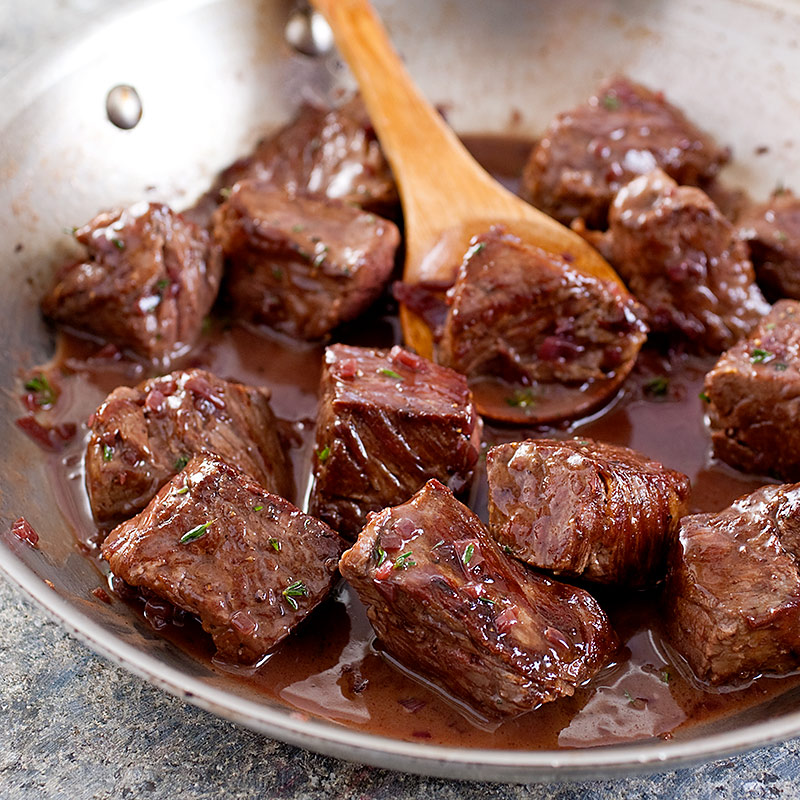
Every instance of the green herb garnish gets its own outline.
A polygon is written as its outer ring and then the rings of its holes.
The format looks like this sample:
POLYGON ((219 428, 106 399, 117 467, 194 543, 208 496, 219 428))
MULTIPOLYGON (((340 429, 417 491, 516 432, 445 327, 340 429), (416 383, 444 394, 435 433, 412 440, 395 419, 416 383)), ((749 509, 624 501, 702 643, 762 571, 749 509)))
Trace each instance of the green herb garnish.
POLYGON ((296 224, 291 227, 291 231, 294 233, 300 233, 304 231, 305 230, 305 226, 301 224, 296 224))
POLYGON ((198 525, 187 532, 179 539, 180 543, 183 544, 196 540, 203 536, 213 522, 213 520, 198 525))
POLYGON ((388 368, 384 368, 379 370, 380 374, 398 380, 403 380, 403 378, 400 374, 393 370, 388 368))
POLYGON ((474 554, 475 546, 470 542, 466 547, 462 557, 462 561, 466 566, 471 561, 474 554))
POLYGON ((620 109, 621 104, 619 98, 612 94, 608 94, 603 97, 601 101, 603 106, 607 110, 612 111, 620 109))
POLYGON ((173 468, 175 472, 179 472, 186 467, 190 459, 188 455, 182 455, 174 462, 173 468))
POLYGON ((784 371, 788 369, 788 364, 782 362, 778 362, 774 364, 774 369, 777 371, 784 371))
POLYGON ((663 683, 668 684, 669 684, 670 680, 670 674, 668 670, 664 669, 661 673, 661 679, 663 683))
POLYGON ((24 387, 27 391, 32 392, 36 395, 36 404, 43 408, 51 406, 56 402, 57 395, 55 390, 44 373, 40 373, 26 381, 24 387))
POLYGON ((515 554, 514 553, 510 546, 504 543, 503 548, 503 552, 509 555, 513 556, 515 554))
POLYGON ((298 610, 298 604, 295 597, 308 596, 308 590, 302 581, 298 580, 291 583, 283 590, 282 594, 293 610, 298 610))
POLYGON ((107 444, 103 444, 103 461, 107 462, 111 461, 113 456, 113 448, 107 444))
POLYGON ((276 552, 280 552, 281 549, 281 545, 279 540, 274 538, 270 538, 268 541, 269 543, 276 552))
POLYGON ((435 543, 431 548, 431 552, 441 546, 445 543, 445 539, 441 539, 435 543))
POLYGON ((479 602, 481 602, 488 605, 496 605, 495 601, 490 598, 481 596, 477 598, 479 602))
POLYGON ((387 557, 385 550, 376 542, 372 554, 373 558, 376 562, 377 566, 383 564, 387 557))
POLYGON ((264 506, 263 504, 258 504, 260 505, 255 505, 252 510, 257 512, 263 510, 264 506))
POLYGON ((751 351, 751 355, 750 357, 751 363, 763 363, 774 358, 774 354, 766 350, 759 348, 755 348, 751 351))
POLYGON ((416 563, 413 559, 413 555, 411 551, 406 551, 406 552, 398 556, 393 563, 393 569, 405 569, 411 566, 416 566, 416 563))
POLYGON ((532 409, 536 404, 536 399, 532 389, 530 388, 516 390, 511 396, 505 398, 506 404, 512 407, 517 407, 523 409, 532 409))
POLYGON ((229 187, 224 187, 219 190, 219 195, 224 198, 226 199, 230 197, 233 190, 229 187))
POLYGON ((330 447, 326 445, 326 446, 316 454, 320 463, 324 463, 330 455, 330 447))
POLYGON ((710 402, 710 398, 706 392, 700 392, 698 396, 703 402, 708 403, 710 402))
POLYGON ((636 704, 636 701, 628 690, 624 690, 624 695, 628 701, 629 704, 634 705, 636 704))
POLYGON ((121 239, 117 238, 112 238, 114 239, 111 239, 112 244, 118 249, 120 250, 124 250, 125 248, 125 244, 121 239))
POLYGON ((664 376, 656 376, 648 381, 645 386, 645 391, 650 395, 657 397, 663 397, 667 395, 669 387, 669 379, 664 376))
POLYGON ((779 241, 783 242, 787 241, 789 237, 783 230, 779 230, 774 233, 775 238, 779 241))
POLYGON ((181 489, 177 490, 176 494, 181 495, 187 494, 190 490, 189 486, 185 484, 181 489))

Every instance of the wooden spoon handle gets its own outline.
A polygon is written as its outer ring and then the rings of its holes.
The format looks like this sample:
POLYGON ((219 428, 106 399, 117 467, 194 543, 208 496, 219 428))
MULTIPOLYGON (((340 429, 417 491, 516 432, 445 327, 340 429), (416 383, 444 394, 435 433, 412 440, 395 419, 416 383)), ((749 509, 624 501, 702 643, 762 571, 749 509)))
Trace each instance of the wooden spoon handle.
POLYGON ((311 0, 313 6, 324 15, 331 26, 338 49, 356 77, 366 107, 399 186, 407 226, 414 231, 416 239, 425 239, 428 220, 435 219, 438 234, 444 225, 456 225, 463 219, 466 203, 462 196, 466 184, 475 181, 479 190, 483 189, 493 195, 497 193, 497 184, 474 160, 438 113, 418 90, 390 41, 385 29, 368 0, 311 0))

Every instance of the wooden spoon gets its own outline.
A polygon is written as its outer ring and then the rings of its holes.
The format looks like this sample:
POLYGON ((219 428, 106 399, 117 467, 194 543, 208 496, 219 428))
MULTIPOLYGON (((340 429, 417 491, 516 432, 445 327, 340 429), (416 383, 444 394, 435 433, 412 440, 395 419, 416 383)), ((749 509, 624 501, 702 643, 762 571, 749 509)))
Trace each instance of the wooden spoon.
MULTIPOLYGON (((523 240, 555 254, 571 254, 573 268, 595 277, 616 282, 627 295, 624 285, 612 268, 584 239, 505 189, 477 163, 415 85, 388 38, 387 33, 368 0, 310 0, 329 22, 338 48, 358 82, 366 108, 397 182, 403 207, 406 245, 405 283, 451 284, 472 237, 498 224, 523 240)), ((476 403, 481 414, 507 422, 533 424, 575 418, 602 404, 622 383, 635 363, 636 352, 610 376, 582 386, 540 384, 535 402, 508 404, 508 386, 503 393, 492 381, 471 382, 476 403)), ((400 318, 406 343, 423 356, 434 357, 433 334, 427 323, 403 305, 400 318)))

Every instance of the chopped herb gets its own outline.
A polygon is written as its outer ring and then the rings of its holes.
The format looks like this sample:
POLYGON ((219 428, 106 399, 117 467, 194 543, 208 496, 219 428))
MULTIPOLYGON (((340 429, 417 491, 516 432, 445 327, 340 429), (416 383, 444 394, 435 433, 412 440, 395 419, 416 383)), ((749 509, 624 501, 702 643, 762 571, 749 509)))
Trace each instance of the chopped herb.
POLYGON ((765 325, 765 329, 768 330, 773 330, 776 326, 776 324, 774 323, 769 323, 765 325))
POLYGON ((187 494, 190 490, 189 486, 185 484, 181 489, 177 490, 176 494, 181 495, 187 494))
POLYGON ((505 553, 512 556, 515 554, 509 545, 505 544, 504 546, 503 544, 503 549, 504 553, 505 553))
POLYGON ((229 187, 224 187, 219 190, 219 195, 224 198, 226 199, 230 197, 233 190, 229 187))
POLYGON ((187 465, 190 459, 188 455, 181 455, 175 462, 173 466, 174 472, 180 472, 187 465))
POLYGON ((621 105, 619 98, 611 94, 606 94, 602 99, 602 104, 605 109, 611 111, 618 110, 621 105))
POLYGON ((282 594, 293 610, 298 610, 298 604, 294 597, 308 596, 308 590, 301 580, 291 582, 283 591, 282 594))
POLYGON ((324 463, 328 458, 330 454, 330 447, 326 445, 326 446, 316 454, 320 463, 324 463))
POLYGON ((628 701, 629 704, 634 705, 636 704, 636 700, 632 696, 628 690, 624 690, 624 695, 628 701))
POLYGON ((645 386, 646 393, 655 397, 663 397, 667 395, 669 387, 669 379, 664 376, 656 376, 648 381, 645 386))
POLYGON ((73 235, 77 232, 78 228, 74 226, 70 227, 67 227, 63 228, 63 232, 68 235, 73 235))
POLYGON ((51 406, 55 403, 57 395, 55 390, 44 373, 40 373, 26 381, 24 387, 27 391, 32 392, 36 395, 36 404, 41 407, 47 407, 51 406))
POLYGON ((774 232, 774 236, 778 241, 783 242, 787 241, 789 237, 784 231, 780 230, 774 232))
POLYGON ((432 551, 436 549, 445 543, 445 539, 441 539, 435 543, 431 548, 431 552, 432 551))
POLYGON ((198 525, 187 532, 179 539, 180 543, 183 544, 196 540, 203 536, 213 522, 213 520, 198 525))
POLYGON ((125 244, 121 239, 117 238, 113 238, 111 241, 114 246, 118 249, 120 250, 124 250, 125 248, 125 244))
POLYGON ((369 223, 374 224, 376 221, 376 216, 372 214, 368 214, 365 219, 369 223))
POLYGON ((170 281, 167 279, 160 279, 156 284, 156 288, 159 293, 161 293, 170 285, 170 281))
POLYGON ((263 504, 258 504, 260 505, 255 505, 252 510, 257 512, 263 510, 264 506, 263 504))
POLYGON ((512 407, 517 407, 523 409, 532 409, 536 404, 536 399, 531 388, 517 390, 510 396, 505 399, 506 404, 512 407))
POLYGON ((661 679, 663 683, 668 684, 669 684, 670 680, 670 674, 668 670, 664 669, 661 673, 661 679))
POLYGON ((113 456, 113 448, 107 444, 103 444, 103 461, 107 462, 111 461, 113 456))
POLYGON ((480 242, 470 247, 465 255, 465 259, 467 261, 477 254, 481 252, 486 246, 485 242, 480 242))
POLYGON ((284 270, 278 267, 272 267, 272 275, 275 280, 282 280, 284 276, 284 270))
POLYGON ((373 558, 376 562, 377 566, 383 564, 387 557, 385 550, 376 542, 372 554, 373 558))
POLYGON ((703 402, 708 403, 710 402, 710 399, 707 393, 703 392, 700 392, 698 396, 703 402))
POLYGON ((481 602, 488 605, 495 605, 495 601, 490 598, 481 596, 477 598, 479 602, 481 602))
POLYGON ((750 359, 752 363, 763 363, 774 358, 774 354, 766 350, 759 348, 754 348, 751 353, 750 359))
POLYGON ((296 224, 292 226, 291 231, 295 233, 300 233, 304 231, 305 230, 305 226, 301 224, 296 224))
POLYGON ((276 552, 281 552, 281 545, 279 540, 275 538, 270 538, 268 541, 269 543, 276 552))
POLYGON ((393 370, 388 368, 384 368, 379 370, 380 374, 398 380, 403 380, 403 378, 400 374, 393 370))
POLYGON ((462 557, 462 561, 466 566, 471 561, 474 554, 475 547, 471 542, 466 547, 462 557))
POLYGON ((774 364, 774 369, 777 371, 784 371, 788 369, 788 365, 782 362, 778 362, 774 364))
POLYGON ((416 566, 416 563, 413 559, 411 550, 406 552, 398 556, 393 563, 393 569, 405 569, 411 566, 416 566))

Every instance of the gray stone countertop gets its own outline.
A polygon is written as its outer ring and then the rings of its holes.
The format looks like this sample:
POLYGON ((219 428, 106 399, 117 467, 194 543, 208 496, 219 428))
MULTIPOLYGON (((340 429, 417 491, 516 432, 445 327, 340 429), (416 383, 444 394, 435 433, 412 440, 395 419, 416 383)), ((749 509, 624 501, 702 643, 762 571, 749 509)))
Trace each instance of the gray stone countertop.
MULTIPOLYGON (((483 784, 423 778, 347 763, 294 748, 240 728, 174 698, 100 658, 72 638, 13 587, 0 579, 0 770, 0 798, 7 800, 145 798, 151 800, 231 798, 284 798, 291 800, 318 798, 481 800, 603 798, 710 798, 722 800, 799 797, 800 740, 687 769, 655 775, 614 780, 521 785, 483 784)), ((0 74, 4 74, 27 56, 78 30, 91 17, 119 6, 106 0, 1 0, 0 5, 0 74)))

